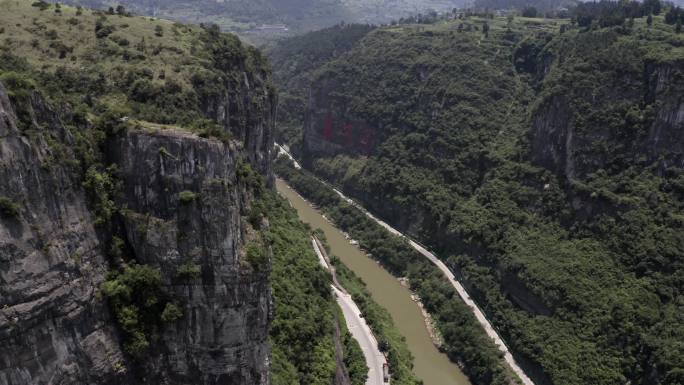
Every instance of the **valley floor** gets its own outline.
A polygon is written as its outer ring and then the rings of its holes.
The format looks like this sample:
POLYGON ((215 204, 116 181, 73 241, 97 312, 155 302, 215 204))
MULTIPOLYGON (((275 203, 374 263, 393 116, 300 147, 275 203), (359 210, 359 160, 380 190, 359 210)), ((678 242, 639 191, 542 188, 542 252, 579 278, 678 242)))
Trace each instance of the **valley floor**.
MULTIPOLYGON (((395 235, 406 239, 415 250, 430 261, 434 265, 445 275, 449 282, 454 288, 462 300, 469 308, 487 335, 504 355, 504 359, 511 370, 520 380, 525 385, 536 385, 516 361, 503 340, 482 311, 448 267, 439 258, 417 242, 413 240, 387 223, 372 214, 357 202, 343 194, 340 190, 330 186, 333 191, 342 199, 355 207, 362 212, 373 221, 395 235)), ((292 160, 296 168, 300 168, 295 158, 281 146, 276 144, 279 153, 287 157, 292 160)), ((319 179, 321 183, 328 185, 328 183, 319 179)))
POLYGON ((340 197, 360 210, 371 219, 386 229, 391 233, 407 239, 412 247, 441 270, 458 293, 461 298, 470 308, 478 321, 485 330, 487 334, 495 343, 503 354, 505 360, 512 370, 521 380, 526 385, 535 385, 533 381, 525 374, 524 370, 520 367, 502 339, 498 334, 481 310, 466 291, 464 287, 456 278, 449 268, 436 256, 418 243, 380 219, 376 217, 362 206, 338 190, 333 188, 333 189, 340 197))

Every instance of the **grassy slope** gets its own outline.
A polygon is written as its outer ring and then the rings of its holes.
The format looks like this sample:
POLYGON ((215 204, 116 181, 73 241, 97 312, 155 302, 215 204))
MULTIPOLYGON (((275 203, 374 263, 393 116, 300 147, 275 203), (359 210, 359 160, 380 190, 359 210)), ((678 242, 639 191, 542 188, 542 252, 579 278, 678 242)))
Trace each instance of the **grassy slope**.
MULTIPOLYGON (((8 50, 18 56, 25 58, 32 64, 42 68, 54 69, 59 66, 78 68, 84 65, 99 66, 105 70, 110 70, 118 65, 127 64, 122 57, 111 57, 106 60, 97 60, 102 56, 100 42, 95 35, 95 24, 98 17, 92 10, 83 9, 83 14, 78 17, 76 7, 61 6, 59 15, 53 6, 43 11, 31 6, 32 1, 24 0, 1 0, 0 5, 0 24, 6 28, 2 37, 8 50), (49 46, 58 41, 73 49, 65 58, 59 59, 59 50, 49 46), (56 39, 48 38, 48 32, 53 30, 57 32, 56 39), (38 40, 37 46, 32 45, 33 40, 38 40), (69 22, 73 17, 75 24, 69 22)), ((163 70, 170 76, 183 80, 189 79, 190 67, 198 65, 200 58, 190 54, 193 46, 197 44, 201 29, 195 26, 185 25, 176 25, 168 20, 139 17, 108 16, 106 24, 117 28, 110 36, 128 39, 130 49, 144 39, 150 51, 156 46, 173 47, 174 51, 163 49, 159 55, 151 55, 144 60, 144 64, 158 72, 163 70), (155 29, 158 25, 163 28, 163 36, 155 36, 155 29), (174 75, 177 66, 181 71, 174 75)), ((116 43, 107 41, 107 46, 115 47, 116 43)))
MULTIPOLYGON (((134 117, 141 121, 178 125, 223 138, 227 137, 216 130, 216 125, 206 119, 203 112, 208 100, 215 99, 227 84, 228 93, 253 92, 252 99, 240 107, 253 110, 257 116, 268 103, 264 98, 270 85, 270 71, 264 59, 255 48, 244 46, 235 35, 219 34, 217 30, 175 23, 166 20, 105 14, 99 11, 52 5, 43 10, 26 0, 0 0, 0 6, 5 12, 0 13, 0 22, 3 26, 0 43, 4 52, 27 62, 36 76, 41 78, 42 88, 49 91, 48 96, 61 103, 67 102, 75 109, 114 110, 116 114, 134 117), (245 74, 252 89, 245 85, 245 74)), ((12 70, 11 65, 7 65, 4 70, 12 70)))

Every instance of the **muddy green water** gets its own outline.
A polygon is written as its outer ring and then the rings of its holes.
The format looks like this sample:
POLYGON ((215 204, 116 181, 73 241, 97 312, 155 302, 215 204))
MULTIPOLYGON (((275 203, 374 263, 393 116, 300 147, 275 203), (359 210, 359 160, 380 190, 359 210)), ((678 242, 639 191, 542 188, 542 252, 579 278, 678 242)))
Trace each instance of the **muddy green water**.
POLYGON ((331 248, 333 254, 337 256, 358 276, 365 282, 375 301, 388 310, 401 334, 406 337, 407 344, 414 357, 414 373, 427 385, 469 385, 470 383, 455 363, 450 362, 446 355, 439 352, 432 342, 427 330, 420 308, 410 297, 410 291, 401 285, 398 280, 346 240, 342 232, 326 221, 318 211, 314 209, 285 183, 281 180, 277 180, 276 185, 280 194, 286 197, 297 211, 301 220, 315 228, 323 229, 331 248))

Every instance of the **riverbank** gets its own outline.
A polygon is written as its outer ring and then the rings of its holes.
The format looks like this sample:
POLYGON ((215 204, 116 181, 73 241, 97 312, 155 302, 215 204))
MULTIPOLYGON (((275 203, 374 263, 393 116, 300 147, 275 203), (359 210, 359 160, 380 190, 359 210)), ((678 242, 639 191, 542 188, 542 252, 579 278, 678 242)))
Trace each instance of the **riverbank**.
POLYGON ((336 269, 330 262, 326 252, 319 240, 314 235, 312 238, 312 246, 319 259, 321 266, 330 272, 333 280, 332 289, 336 300, 342 311, 348 329, 361 348, 368 368, 366 385, 381 385, 384 383, 389 383, 389 377, 385 378, 384 373, 384 367, 387 366, 387 360, 385 356, 379 349, 378 341, 372 331, 363 318, 361 310, 347 291, 338 281, 336 275, 336 269))
POLYGON ((447 354, 453 363, 458 363, 476 385, 503 384, 520 382, 517 375, 503 358, 498 345, 491 339, 473 312, 473 308, 461 300, 459 292, 445 276, 444 272, 423 255, 417 251, 411 243, 397 231, 363 210, 352 200, 303 169, 296 170, 288 160, 282 158, 276 163, 275 170, 278 175, 285 178, 302 194, 313 203, 319 206, 324 213, 344 231, 360 242, 360 246, 367 250, 371 256, 396 277, 409 277, 412 289, 421 297, 425 309, 434 317, 435 324, 444 337, 443 351, 447 354))
POLYGON ((297 210, 301 220, 322 231, 331 250, 331 262, 336 268, 339 282, 348 290, 362 311, 367 322, 382 344, 386 344, 388 357, 392 374, 393 385, 400 384, 396 377, 404 378, 412 372, 427 385, 468 385, 469 381, 462 373, 457 365, 435 347, 427 331, 422 311, 411 298, 411 292, 375 260, 370 258, 356 246, 351 244, 343 232, 326 219, 297 193, 281 180, 276 180, 278 191, 288 199, 297 210))
MULTIPOLYGON (((443 338, 441 334, 435 324, 435 322, 432 316, 426 309, 419 295, 412 291, 411 298, 420 308, 424 318, 425 325, 431 338, 435 347, 441 350, 443 345, 443 338)), ((407 277, 397 278, 401 285, 405 287, 409 290, 411 290, 409 280, 407 277)))

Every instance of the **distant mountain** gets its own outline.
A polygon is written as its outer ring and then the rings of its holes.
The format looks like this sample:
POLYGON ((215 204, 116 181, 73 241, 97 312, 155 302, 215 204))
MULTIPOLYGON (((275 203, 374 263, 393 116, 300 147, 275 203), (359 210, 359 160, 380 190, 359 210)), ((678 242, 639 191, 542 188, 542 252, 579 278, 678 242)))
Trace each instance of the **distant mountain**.
MULTIPOLYGON (((591 0, 512 0, 474 0, 473 7, 480 9, 488 9, 492 10, 499 9, 516 9, 521 10, 527 7, 533 7, 542 12, 556 10, 560 8, 569 8, 580 3, 594 2, 591 0)), ((674 0, 672 1, 666 1, 665 3, 671 2, 676 5, 684 6, 684 0, 674 0)))
POLYGON ((474 5, 476 8, 483 9, 511 9, 511 8, 520 10, 529 7, 533 7, 542 12, 554 10, 565 7, 568 7, 579 2, 576 0, 475 0, 474 5))
POLYGON ((115 7, 121 5, 133 13, 154 16, 195 23, 215 23, 225 30, 245 35, 286 35, 324 28, 343 22, 352 22, 376 24, 385 23, 411 15, 433 11, 442 12, 464 6, 466 0, 199 0, 195 1, 173 0, 64 0, 69 4, 97 8, 115 7))

